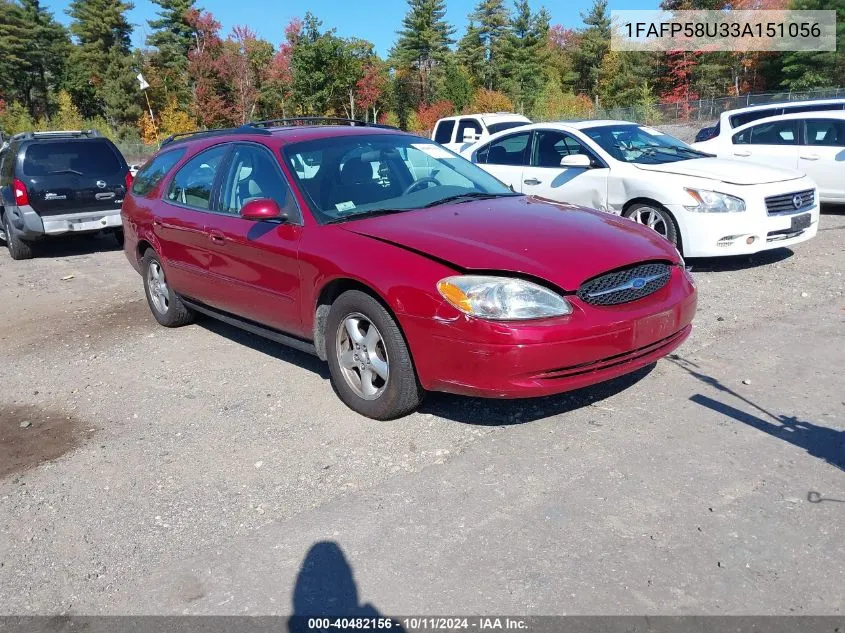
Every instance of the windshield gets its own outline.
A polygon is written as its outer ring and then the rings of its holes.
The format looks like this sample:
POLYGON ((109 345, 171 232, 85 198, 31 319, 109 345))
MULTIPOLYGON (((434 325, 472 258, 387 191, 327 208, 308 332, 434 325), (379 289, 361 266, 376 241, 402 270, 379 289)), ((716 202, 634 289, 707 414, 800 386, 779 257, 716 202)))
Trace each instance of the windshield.
POLYGON ((317 220, 322 223, 337 222, 381 213, 398 212, 434 206, 446 202, 515 195, 507 186, 466 160, 427 139, 403 134, 374 134, 334 137, 292 144, 283 150, 286 161, 294 173, 300 188, 317 220))
POLYGON ((633 124, 618 124, 585 129, 582 131, 615 159, 626 163, 657 164, 674 162, 709 156, 710 155, 693 149, 681 141, 654 129, 633 124))

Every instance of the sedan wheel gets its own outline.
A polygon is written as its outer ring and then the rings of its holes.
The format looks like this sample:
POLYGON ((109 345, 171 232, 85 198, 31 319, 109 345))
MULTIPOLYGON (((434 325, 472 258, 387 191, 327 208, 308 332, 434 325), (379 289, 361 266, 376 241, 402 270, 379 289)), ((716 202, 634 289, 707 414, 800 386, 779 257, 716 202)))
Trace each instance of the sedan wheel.
POLYGON ((647 226, 669 241, 678 246, 679 244, 678 231, 674 220, 669 212, 658 206, 654 206, 646 204, 634 204, 626 211, 624 215, 635 222, 647 226))
POLYGON ((350 314, 340 325, 336 338, 336 351, 339 365, 347 383, 359 397, 368 400, 375 400, 385 391, 389 380, 389 360, 383 339, 377 327, 361 313, 350 314))
POLYGON ((411 412, 419 405, 424 394, 417 378, 412 359, 403 335, 396 321, 387 309, 371 295, 358 290, 350 290, 340 295, 331 306, 326 323, 326 351, 333 386, 343 402, 353 410, 368 417, 380 420, 393 419, 411 412))
POLYGON ((195 316, 193 311, 185 305, 177 294, 172 291, 167 282, 164 269, 155 251, 149 248, 144 255, 142 262, 143 279, 146 295, 153 315, 160 324, 169 327, 177 327, 192 322, 195 316))
POLYGON ((150 297, 151 302, 156 311, 163 315, 168 312, 170 301, 170 292, 165 280, 164 273, 159 262, 153 259, 148 267, 147 279, 150 297))

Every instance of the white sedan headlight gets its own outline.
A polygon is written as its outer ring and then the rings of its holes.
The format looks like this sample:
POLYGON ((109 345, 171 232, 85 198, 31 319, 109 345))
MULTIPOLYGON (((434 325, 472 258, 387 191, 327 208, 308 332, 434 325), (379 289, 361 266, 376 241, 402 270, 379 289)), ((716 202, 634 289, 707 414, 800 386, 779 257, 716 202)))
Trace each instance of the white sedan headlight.
POLYGON ((707 190, 685 188, 686 193, 691 197, 695 204, 691 205, 685 205, 686 210, 697 212, 741 212, 746 210, 745 201, 741 198, 718 192, 707 190))
POLYGON ((493 320, 523 320, 544 318, 567 315, 572 312, 572 307, 565 298, 538 284, 515 278, 473 275, 460 275, 446 278, 438 282, 437 287, 440 294, 452 305, 463 313, 479 318, 493 320))

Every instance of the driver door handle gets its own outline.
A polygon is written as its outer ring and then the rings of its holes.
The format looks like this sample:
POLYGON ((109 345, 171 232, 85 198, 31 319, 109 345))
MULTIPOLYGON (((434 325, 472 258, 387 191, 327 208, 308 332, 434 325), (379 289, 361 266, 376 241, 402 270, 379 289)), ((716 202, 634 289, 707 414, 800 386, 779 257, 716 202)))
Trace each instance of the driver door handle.
POLYGON ((532 178, 524 180, 524 184, 527 185, 533 186, 541 184, 541 181, 535 178, 532 178))
POLYGON ((209 237, 212 242, 216 244, 225 244, 225 238, 223 234, 217 231, 213 230, 209 232, 209 237))
POLYGON ((799 156, 799 157, 804 160, 808 160, 812 161, 819 160, 819 155, 815 154, 809 154, 803 155, 803 154, 799 156))
POLYGON ((749 151, 735 151, 734 154, 735 156, 746 157, 751 156, 751 152, 749 151))

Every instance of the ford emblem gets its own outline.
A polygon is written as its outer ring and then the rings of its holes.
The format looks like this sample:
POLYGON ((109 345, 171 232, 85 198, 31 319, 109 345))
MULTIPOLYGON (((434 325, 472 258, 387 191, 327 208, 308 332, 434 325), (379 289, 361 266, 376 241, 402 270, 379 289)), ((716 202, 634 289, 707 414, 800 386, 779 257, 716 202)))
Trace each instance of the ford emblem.
POLYGON ((630 281, 632 288, 638 290, 643 288, 647 284, 647 280, 643 278, 636 278, 630 281))

